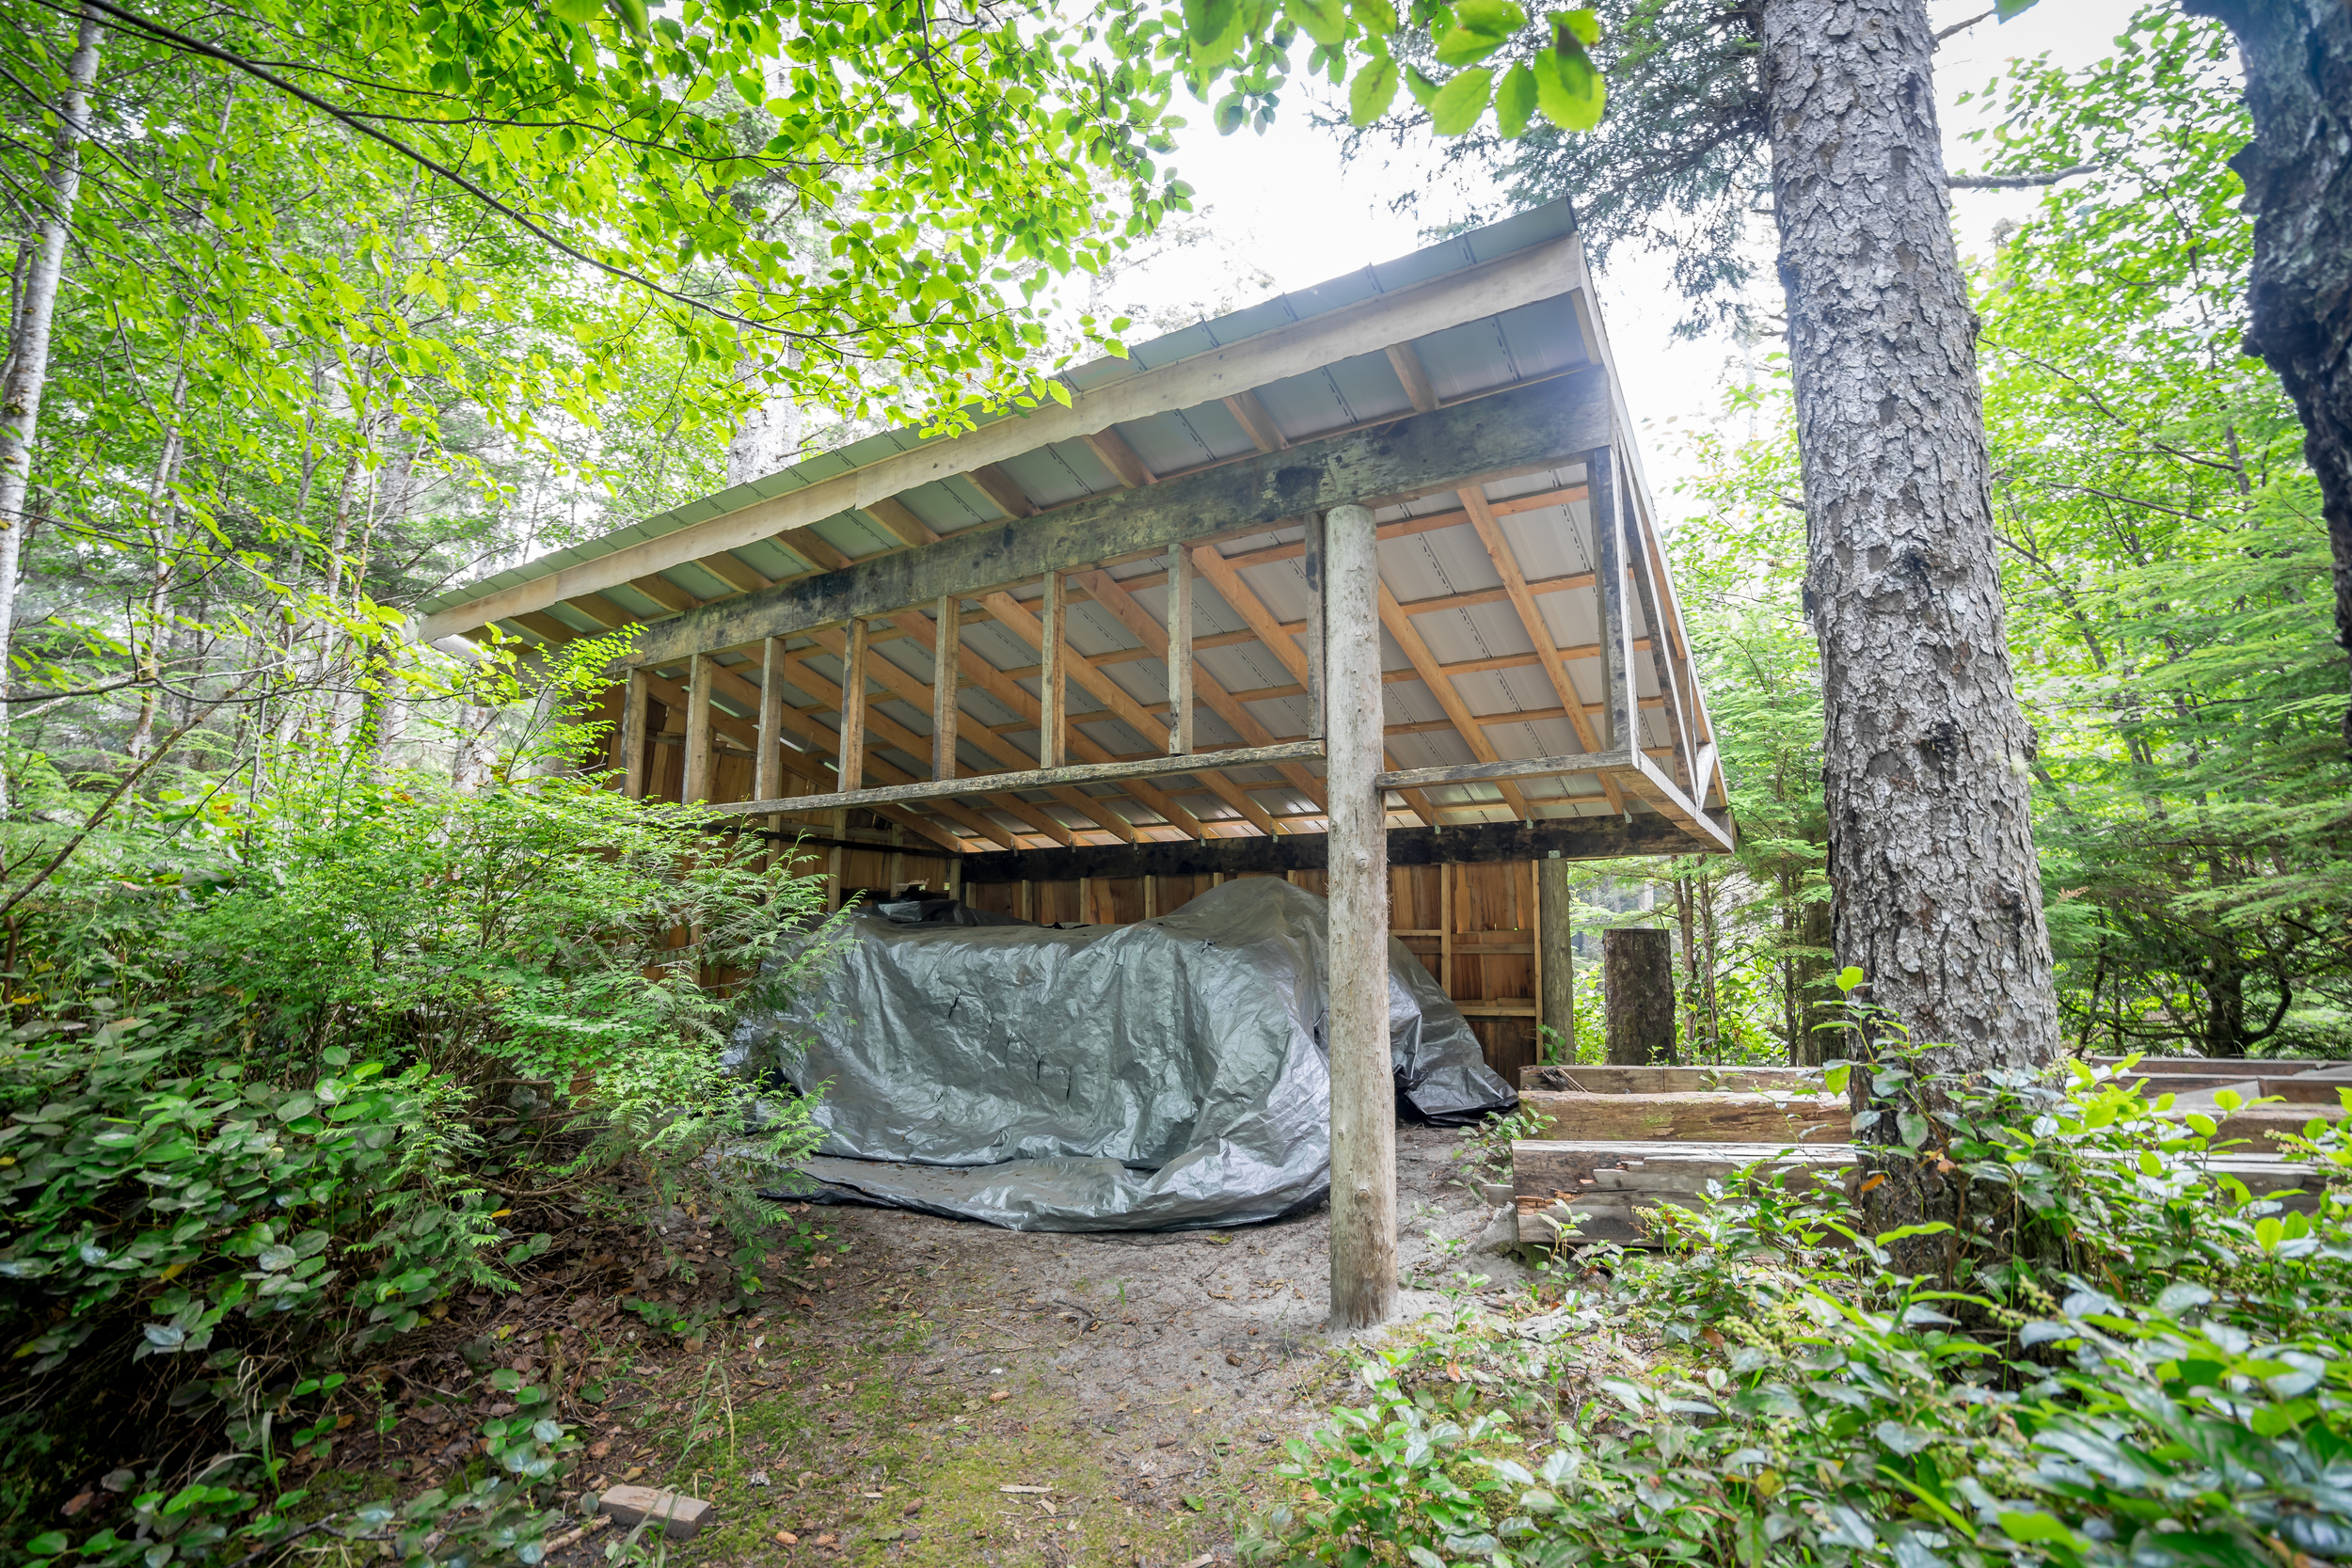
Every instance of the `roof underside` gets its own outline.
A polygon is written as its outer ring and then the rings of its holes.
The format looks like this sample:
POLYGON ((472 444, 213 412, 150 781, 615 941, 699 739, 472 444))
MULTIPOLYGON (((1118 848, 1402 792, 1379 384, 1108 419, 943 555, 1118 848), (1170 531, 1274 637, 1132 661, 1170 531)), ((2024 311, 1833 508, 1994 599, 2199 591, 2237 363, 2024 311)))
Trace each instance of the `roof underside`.
MULTIPOLYGON (((1394 341, 1371 334, 1296 371, 962 467, 946 442, 942 476, 728 548, 696 554, 696 529, 938 444, 892 432, 474 584, 423 606, 428 626, 466 626, 468 608, 541 604, 498 621, 507 634, 549 643, 645 622, 1025 516, 1547 381, 1611 375, 1581 262, 1545 296, 1479 313, 1476 281, 1516 253, 1574 240, 1562 204, 1185 330, 1067 375, 1081 406, 1117 388, 1356 310, 1406 288, 1435 283, 1466 300, 1464 318, 1394 341), (600 559, 675 536, 675 561, 562 599, 538 592, 553 580, 592 580, 600 559)), ((1377 508, 1380 578, 1396 604, 1383 621, 1389 768, 1398 770, 1593 752, 1607 725, 1598 550, 1582 464, 1510 473, 1377 508)), ((1301 520, 1193 543, 1195 745, 1203 752, 1306 737, 1310 731, 1301 520)), ((1319 768, 1295 763, 925 803, 885 814, 971 849, 1325 830, 1319 768)), ((1168 745, 1169 578, 1164 552, 1072 573, 1066 641, 1077 662, 1067 694, 1074 762, 1160 756, 1168 745)), ((973 589, 961 607, 957 764, 971 775, 1035 768, 1040 746, 1039 581, 973 589)), ((916 606, 869 620, 867 784, 930 779, 935 612, 916 606)), ((1636 477, 1629 500, 1667 628, 1665 650, 1632 660, 1639 743, 1655 756, 1681 756, 1690 799, 1718 806, 1722 787, 1654 524, 1636 477)), ((1650 802, 1601 774, 1435 786, 1391 795, 1391 823, 1438 825, 1646 812, 1650 802)), ((855 786, 832 778, 847 642, 837 626, 783 640, 784 768, 796 794, 855 786)), ((764 648, 717 650, 717 746, 739 748, 756 724, 764 648)), ((1638 651, 1655 633, 1631 592, 1624 596, 1638 651)), ((656 673, 682 683, 683 658, 656 673)))

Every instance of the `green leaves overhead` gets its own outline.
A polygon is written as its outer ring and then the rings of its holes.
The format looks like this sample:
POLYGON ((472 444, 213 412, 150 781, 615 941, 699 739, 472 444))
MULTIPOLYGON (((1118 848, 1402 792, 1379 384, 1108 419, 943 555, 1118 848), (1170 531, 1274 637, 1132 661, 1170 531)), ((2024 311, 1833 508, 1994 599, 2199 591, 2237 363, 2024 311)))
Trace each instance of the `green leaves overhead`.
POLYGON ((1408 24, 1428 33, 1430 57, 1454 74, 1436 79, 1394 58, 1402 19, 1388 0, 1184 0, 1173 8, 1142 0, 1111 0, 1106 38, 1124 71, 1146 72, 1153 84, 1182 82, 1200 101, 1216 103, 1215 120, 1221 133, 1270 122, 1292 69, 1291 41, 1301 33, 1313 44, 1304 68, 1345 87, 1350 124, 1365 128, 1393 112, 1398 86, 1405 85, 1438 136, 1462 135, 1479 123, 1491 102, 1502 137, 1516 140, 1540 118, 1566 130, 1590 130, 1605 113, 1606 95, 1590 50, 1601 37, 1597 12, 1584 8, 1553 13, 1537 22, 1515 0, 1415 0, 1408 24))

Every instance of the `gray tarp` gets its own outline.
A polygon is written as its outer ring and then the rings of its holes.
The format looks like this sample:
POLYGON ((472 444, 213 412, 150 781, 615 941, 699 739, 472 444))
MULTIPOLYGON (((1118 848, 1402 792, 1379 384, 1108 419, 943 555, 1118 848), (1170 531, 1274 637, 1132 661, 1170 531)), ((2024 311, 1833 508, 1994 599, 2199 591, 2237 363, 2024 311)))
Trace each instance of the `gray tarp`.
MULTIPOLYGON (((814 1116, 829 1134, 806 1174, 877 1202, 1037 1230, 1098 1230, 1225 1226, 1271 1218, 1320 1200, 1328 1183, 1325 900, 1275 878, 1230 881, 1167 916, 1126 926, 1048 928, 937 904, 884 906, 854 917, 854 937, 826 978, 785 1015, 746 1018, 732 1041, 736 1063, 821 1092, 814 1116)), ((1391 1034, 1401 1112, 1450 1124, 1515 1105, 1516 1092, 1485 1065, 1477 1038, 1421 962, 1391 942, 1391 1034)))

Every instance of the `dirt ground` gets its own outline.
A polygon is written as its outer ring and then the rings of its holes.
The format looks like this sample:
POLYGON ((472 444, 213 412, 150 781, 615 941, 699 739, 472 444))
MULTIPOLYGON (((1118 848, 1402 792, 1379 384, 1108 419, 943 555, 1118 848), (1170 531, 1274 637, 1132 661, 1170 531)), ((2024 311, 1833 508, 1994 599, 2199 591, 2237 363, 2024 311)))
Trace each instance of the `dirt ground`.
MULTIPOLYGON (((1309 1431, 1334 1401, 1348 1370, 1327 1331, 1327 1212, 1228 1231, 1104 1236, 1020 1233, 897 1211, 812 1206, 778 1247, 769 1294, 750 1312, 725 1313, 715 1296, 664 1276, 619 1228, 564 1239, 530 1295, 472 1301, 430 1350, 398 1363, 383 1395, 398 1423, 380 1440, 356 1433, 321 1483, 355 1487, 390 1476, 410 1492, 474 1462, 469 1434, 499 1407, 485 1378, 501 1367, 558 1387, 563 1416, 583 1438, 574 1507, 616 1483, 672 1486, 715 1504, 714 1523, 665 1553, 678 1564, 959 1564, 1198 1568, 1232 1560, 1235 1524, 1273 1498, 1281 1440, 1309 1431)), ((1398 1134, 1402 1322, 1445 1307, 1438 1290, 1459 1269, 1516 1284, 1517 1265, 1475 1247, 1496 1209, 1464 1179, 1459 1133, 1406 1126, 1398 1134)), ((667 1238, 690 1258, 722 1252, 720 1233, 681 1218, 667 1238)), ((616 1528, 603 1527, 549 1559, 557 1563, 601 1563, 616 1528)))

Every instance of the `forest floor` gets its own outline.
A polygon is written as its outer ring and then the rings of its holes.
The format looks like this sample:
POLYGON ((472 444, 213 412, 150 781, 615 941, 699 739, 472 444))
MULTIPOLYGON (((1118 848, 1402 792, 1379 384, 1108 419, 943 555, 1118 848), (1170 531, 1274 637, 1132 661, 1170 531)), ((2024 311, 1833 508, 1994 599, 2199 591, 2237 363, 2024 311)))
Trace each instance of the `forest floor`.
MULTIPOLYGON (((532 1269, 528 1294, 471 1297, 418 1354, 390 1364, 381 1397, 400 1421, 380 1438, 356 1430, 313 1487, 417 1492, 475 1463, 474 1428, 501 1412, 485 1379, 501 1367, 554 1386, 584 1445, 572 1501, 622 1482, 674 1487, 715 1504, 714 1522, 667 1553, 678 1564, 962 1564, 1174 1568, 1232 1561, 1235 1523, 1278 1497, 1280 1442, 1309 1431, 1343 1394, 1348 1368, 1327 1332, 1327 1210, 1231 1231, 1098 1235, 1021 1233, 891 1210, 818 1207, 778 1241, 771 1292, 750 1310, 724 1313, 721 1268, 694 1287, 662 1275, 643 1227, 579 1227, 532 1269)), ((1516 1281, 1517 1265, 1493 1254, 1454 1254, 1454 1243, 1474 1243, 1495 1212, 1462 1177, 1457 1133, 1406 1126, 1398 1134, 1402 1323, 1445 1307, 1435 1288, 1460 1267, 1516 1281)), ((723 1234, 681 1217, 667 1239, 689 1257, 723 1250, 723 1234)), ((549 1560, 602 1563, 610 1527, 549 1560)))

